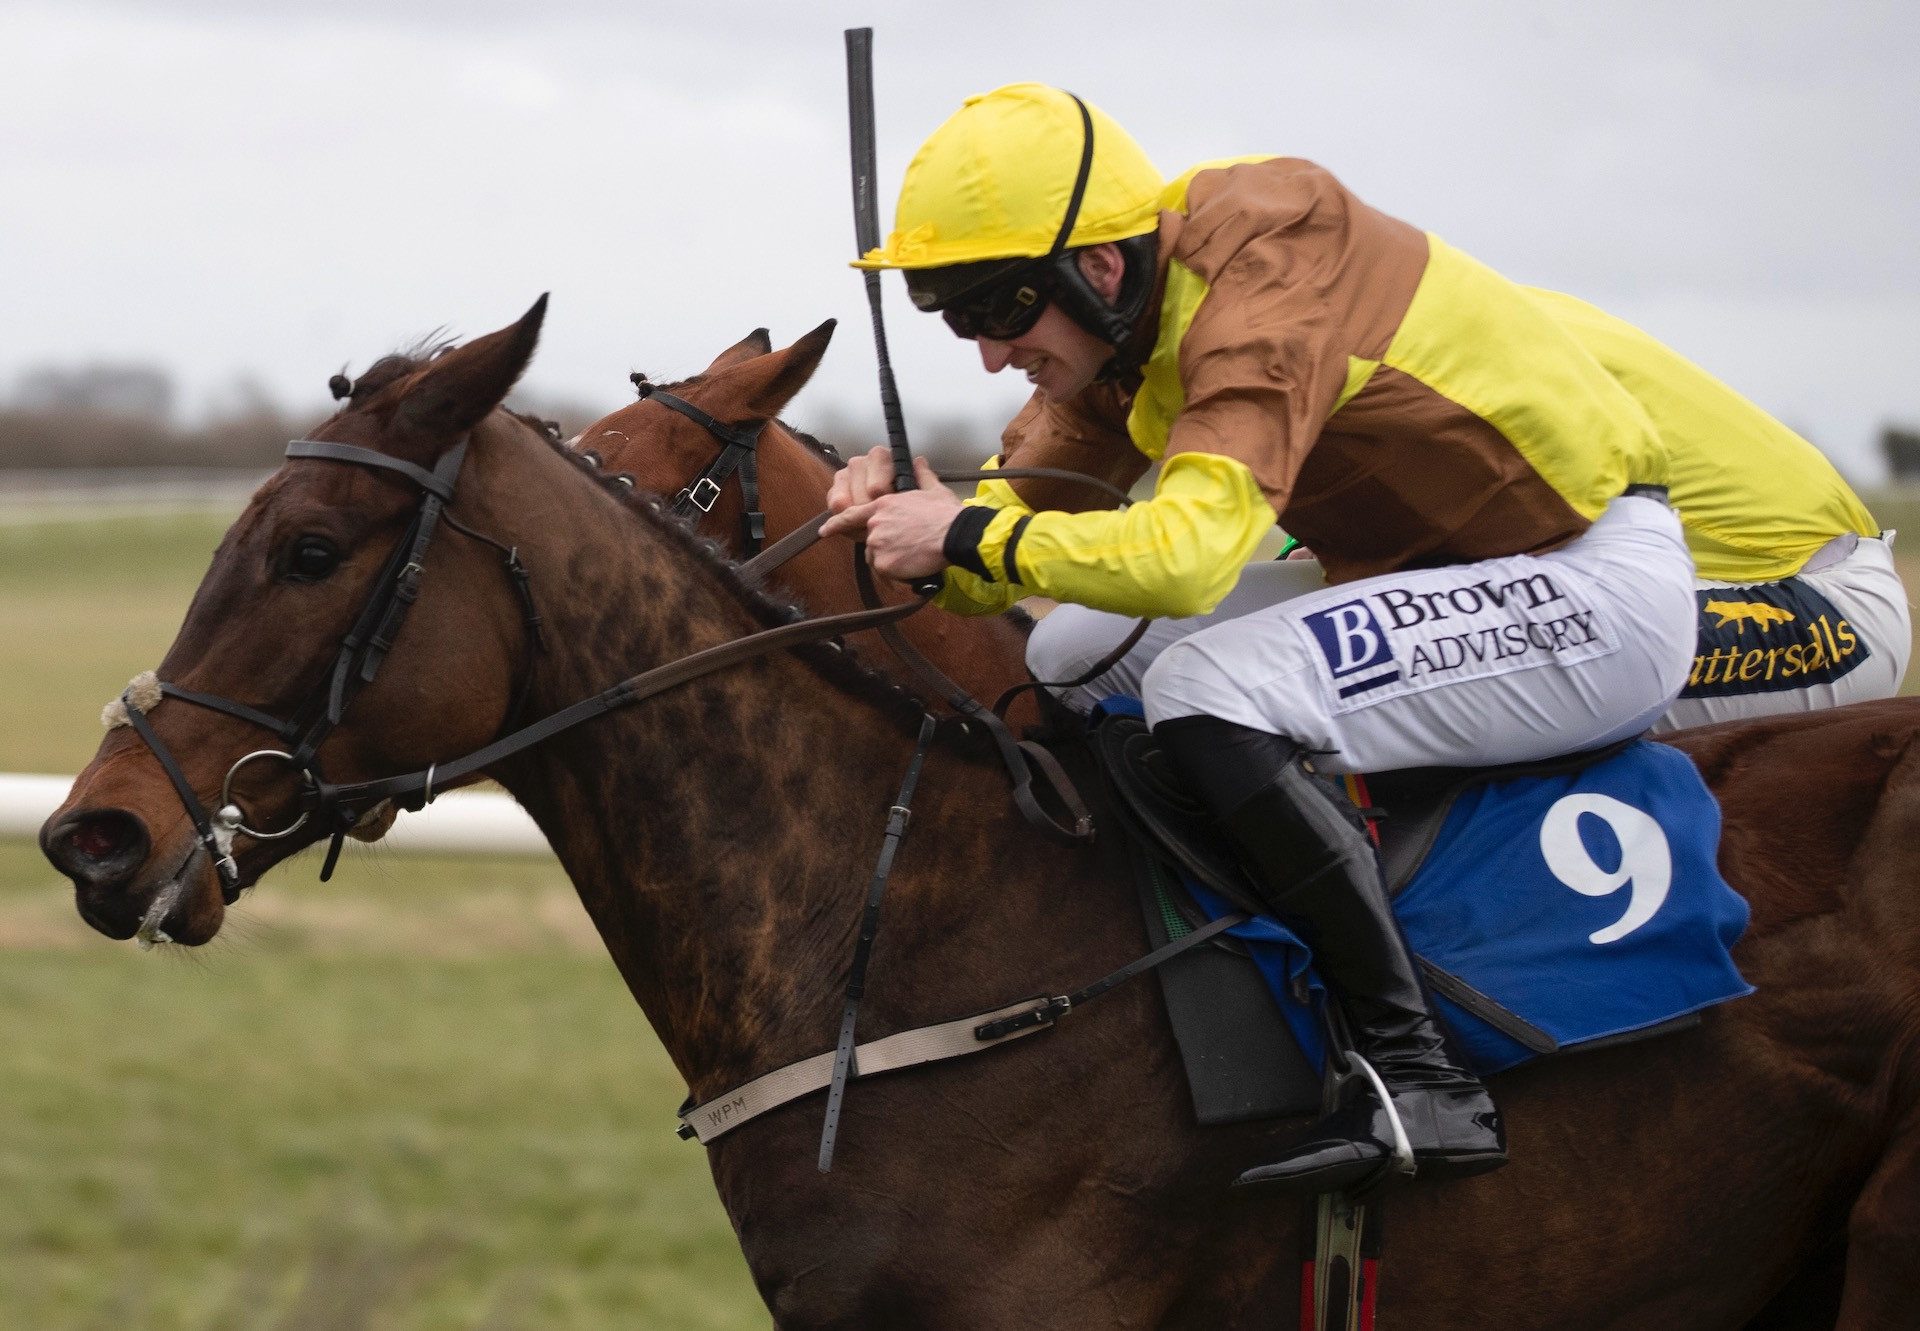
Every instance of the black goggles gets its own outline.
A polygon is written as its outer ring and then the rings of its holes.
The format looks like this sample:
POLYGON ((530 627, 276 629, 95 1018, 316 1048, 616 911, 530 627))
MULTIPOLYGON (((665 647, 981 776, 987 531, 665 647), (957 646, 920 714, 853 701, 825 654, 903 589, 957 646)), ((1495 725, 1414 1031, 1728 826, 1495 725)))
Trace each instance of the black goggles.
POLYGON ((971 340, 985 337, 991 340, 1006 341, 1022 336, 1034 326, 1050 302, 1053 293, 1050 285, 1039 273, 1027 273, 1015 279, 994 285, 941 311, 942 316, 950 329, 960 338, 971 340))

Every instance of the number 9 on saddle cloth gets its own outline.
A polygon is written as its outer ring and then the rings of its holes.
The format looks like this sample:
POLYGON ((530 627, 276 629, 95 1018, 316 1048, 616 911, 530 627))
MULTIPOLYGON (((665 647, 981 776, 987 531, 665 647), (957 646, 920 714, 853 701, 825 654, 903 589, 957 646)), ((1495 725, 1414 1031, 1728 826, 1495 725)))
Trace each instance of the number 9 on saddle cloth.
MULTIPOLYGON (((1460 1050, 1483 1076, 1552 1052, 1651 1035, 1691 1021, 1704 1008, 1752 992, 1729 955, 1749 919, 1747 905, 1720 876, 1715 860, 1721 820, 1717 804, 1690 760, 1668 746, 1642 740, 1517 768, 1413 771, 1372 777, 1369 792, 1375 807, 1384 804, 1382 858, 1397 917, 1460 1050)), ((1225 836, 1170 782, 1136 700, 1114 697, 1094 710, 1092 746, 1139 852, 1175 865, 1185 899, 1156 902, 1163 926, 1179 935, 1189 922, 1262 907, 1225 836)), ((1264 914, 1228 932, 1242 942, 1308 1061, 1318 1068, 1324 1057, 1323 997, 1305 944, 1277 920, 1264 914)), ((1204 1121, 1231 1121, 1202 1107, 1196 1083, 1196 1106, 1204 1121)))

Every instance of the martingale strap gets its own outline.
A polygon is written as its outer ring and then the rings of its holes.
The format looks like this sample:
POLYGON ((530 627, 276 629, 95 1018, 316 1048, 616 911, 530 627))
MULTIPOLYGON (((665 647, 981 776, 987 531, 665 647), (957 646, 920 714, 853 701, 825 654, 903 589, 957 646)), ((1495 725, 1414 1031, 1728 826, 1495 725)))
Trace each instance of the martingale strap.
MULTIPOLYGON (((1015 739, 1004 720, 1008 704, 1022 690, 1049 687, 1074 687, 1099 676, 1125 656, 1143 635, 1151 620, 1141 619, 1124 641, 1078 680, 1064 682, 1031 682, 1008 689, 989 709, 934 664, 893 625, 879 631, 897 657, 967 722, 979 725, 989 736, 1009 777, 1014 804, 1032 826, 1070 845, 1090 840, 1094 833, 1093 817, 1067 775, 1050 752, 1036 743, 1015 739), (1033 793, 1036 768, 1067 812, 1066 823, 1052 816, 1033 793)), ((943 483, 995 479, 1048 479, 1082 483, 1106 493, 1124 507, 1132 502, 1126 492, 1102 479, 1064 469, 1035 467, 936 472, 943 483)), ((861 545, 855 548, 853 572, 863 602, 872 607, 881 601, 861 545)), ((797 531, 774 547, 788 557, 812 543, 797 531), (789 541, 797 541, 792 551, 784 550, 789 541)))
POLYGON ((916 747, 889 815, 881 849, 869 886, 847 985, 818 1158, 819 1172, 830 1172, 845 1087, 851 1071, 858 1009, 863 993, 872 946, 877 933, 882 898, 896 851, 909 826, 912 797, 935 731, 935 718, 929 713, 922 718, 916 747))
MULTIPOLYGON (((880 629, 880 635, 897 656, 916 673, 960 716, 981 726, 992 741, 1010 780, 1014 804, 1032 826, 1066 844, 1090 841, 1095 830, 1092 815, 1063 769, 1043 746, 1015 739, 1002 716, 984 706, 919 651, 893 624, 880 629), (1069 818, 1064 824, 1046 811, 1033 792, 1035 767, 1046 777, 1069 818)), ((880 604, 878 592, 864 556, 864 546, 856 546, 853 565, 855 579, 864 601, 871 606, 880 604)))

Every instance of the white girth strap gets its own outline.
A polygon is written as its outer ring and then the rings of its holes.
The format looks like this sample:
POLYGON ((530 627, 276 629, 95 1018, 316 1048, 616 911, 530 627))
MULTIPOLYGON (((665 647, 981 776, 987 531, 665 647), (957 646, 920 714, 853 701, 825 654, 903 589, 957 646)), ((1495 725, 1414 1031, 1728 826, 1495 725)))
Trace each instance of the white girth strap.
MULTIPOLYGON (((851 1080, 863 1079, 883 1073, 978 1052, 1053 1026, 1051 1020, 1042 1021, 984 1040, 975 1032, 985 1024, 1044 1007, 1051 1000, 1041 997, 938 1025, 908 1030, 855 1046, 851 1080)), ((704 1145, 754 1117, 829 1085, 835 1053, 832 1049, 763 1075, 730 1092, 680 1113, 681 1135, 695 1137, 704 1145)))

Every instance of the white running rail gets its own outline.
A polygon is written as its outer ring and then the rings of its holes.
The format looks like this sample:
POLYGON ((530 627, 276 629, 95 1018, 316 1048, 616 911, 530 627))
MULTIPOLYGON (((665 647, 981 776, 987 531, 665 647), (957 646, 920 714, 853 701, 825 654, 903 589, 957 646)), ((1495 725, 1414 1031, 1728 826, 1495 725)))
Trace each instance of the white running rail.
MULTIPOLYGON (((402 813, 380 846, 396 853, 550 856, 551 851, 530 817, 507 794, 485 791, 458 791, 447 794, 419 813, 402 813)), ((66 798, 74 778, 54 775, 0 773, 0 838, 37 836, 41 824, 66 798)))

